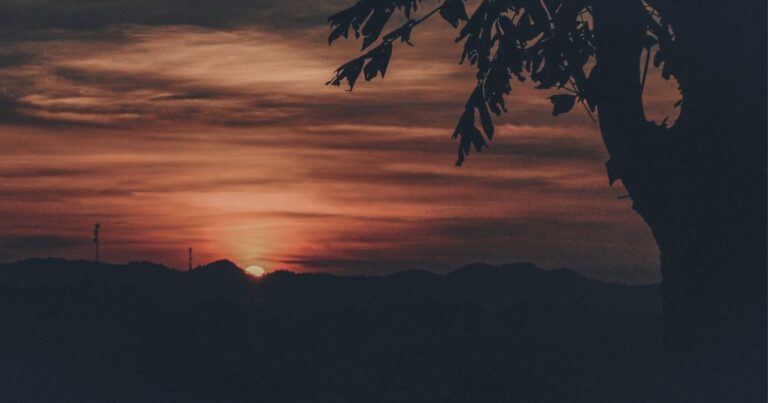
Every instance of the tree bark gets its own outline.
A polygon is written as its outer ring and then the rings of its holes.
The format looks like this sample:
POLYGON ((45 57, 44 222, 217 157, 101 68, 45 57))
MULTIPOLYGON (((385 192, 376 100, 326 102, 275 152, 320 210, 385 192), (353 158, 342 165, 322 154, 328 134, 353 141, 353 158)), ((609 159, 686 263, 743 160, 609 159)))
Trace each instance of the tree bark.
POLYGON ((675 57, 671 62, 684 99, 679 119, 670 130, 648 123, 644 115, 640 82, 640 58, 643 48, 645 10, 639 0, 596 0, 594 14, 597 48, 598 110, 603 138, 610 155, 609 174, 619 176, 633 200, 633 208, 643 217, 652 230, 660 250, 663 280, 667 399, 676 402, 766 402, 766 196, 765 5, 757 1, 725 5, 714 1, 681 1, 664 3, 662 11, 672 24, 676 37, 675 57))

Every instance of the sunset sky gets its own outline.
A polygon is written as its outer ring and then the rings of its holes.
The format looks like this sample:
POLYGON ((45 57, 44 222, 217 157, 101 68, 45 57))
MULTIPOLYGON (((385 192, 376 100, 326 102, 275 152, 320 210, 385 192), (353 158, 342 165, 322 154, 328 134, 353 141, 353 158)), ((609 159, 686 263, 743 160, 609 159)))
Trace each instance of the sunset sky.
MULTIPOLYGON (((517 84, 508 102, 510 112, 497 120, 497 134, 487 151, 472 153, 462 168, 454 167, 457 142, 449 138, 474 83, 472 67, 459 65, 460 47, 451 26, 435 17, 413 32, 414 47, 396 46, 386 80, 359 84, 352 93, 324 85, 338 65, 357 55, 361 43, 350 39, 328 47, 326 17, 355 1, 237 0, 227 2, 123 0, 4 0, 0 5, 0 245, 0 262, 35 257, 93 258, 92 224, 102 223, 102 258, 110 262, 149 260, 185 268, 187 248, 193 247, 197 264, 226 257, 242 266, 261 265, 268 270, 323 271, 348 274, 378 274, 410 268, 444 272, 478 260, 496 264, 527 260, 546 268, 568 267, 597 278, 630 282, 658 281, 658 254, 649 230, 631 209, 620 183, 609 188, 603 164, 607 158, 598 128, 579 106, 567 115, 552 118, 548 92, 517 84)), ((670 107, 679 98, 671 84, 652 78, 645 98, 649 116, 659 121, 675 111, 670 107)), ((437 3, 426 1, 423 13, 437 3)))

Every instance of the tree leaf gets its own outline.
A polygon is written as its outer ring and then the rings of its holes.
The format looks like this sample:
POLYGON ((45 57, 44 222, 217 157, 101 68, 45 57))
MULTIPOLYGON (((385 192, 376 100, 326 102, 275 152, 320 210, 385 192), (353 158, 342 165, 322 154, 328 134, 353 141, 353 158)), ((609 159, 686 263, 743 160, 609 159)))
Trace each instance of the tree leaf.
POLYGON ((474 108, 469 104, 459 120, 453 135, 454 138, 458 137, 461 140, 458 148, 458 158, 455 166, 461 166, 469 153, 471 148, 473 147, 479 152, 486 144, 481 132, 474 126, 474 108))
POLYGON ((552 102, 553 106, 553 115, 556 116, 560 115, 560 114, 569 112, 574 106, 576 97, 575 95, 562 94, 550 96, 548 99, 552 102))
POLYGON ((364 76, 366 81, 369 81, 374 78, 380 73, 382 79, 384 78, 392 52, 392 44, 386 41, 376 48, 367 55, 370 59, 364 68, 364 76))
POLYGON ((383 40, 389 42, 399 39, 402 42, 406 43, 411 46, 414 46, 410 41, 411 32, 416 23, 414 20, 409 20, 401 26, 391 32, 383 37, 383 40))
POLYGON ((331 26, 331 32, 328 39, 329 45, 340 37, 348 38, 349 28, 354 29, 356 37, 359 37, 359 29, 362 23, 366 20, 373 10, 373 7, 370 2, 362 1, 358 1, 356 4, 329 17, 328 20, 331 26))
POLYGON ((327 82, 325 85, 340 86, 342 81, 346 80, 349 86, 349 90, 351 92, 362 70, 365 60, 363 56, 350 61, 338 68, 335 72, 334 78, 327 82))
POLYGON ((459 24, 459 21, 468 21, 468 16, 464 4, 463 0, 445 0, 443 6, 440 8, 439 13, 442 18, 455 28, 457 28, 459 24))
POLYGON ((494 126, 485 100, 483 96, 482 89, 479 85, 474 92, 472 96, 472 103, 474 108, 478 110, 482 126, 485 133, 489 140, 493 139, 494 131, 494 126))
POLYGON ((363 37, 363 42, 362 49, 365 49, 375 42, 379 37, 384 27, 394 11, 394 7, 386 6, 384 7, 378 7, 374 9, 372 14, 368 20, 366 21, 362 31, 363 37))

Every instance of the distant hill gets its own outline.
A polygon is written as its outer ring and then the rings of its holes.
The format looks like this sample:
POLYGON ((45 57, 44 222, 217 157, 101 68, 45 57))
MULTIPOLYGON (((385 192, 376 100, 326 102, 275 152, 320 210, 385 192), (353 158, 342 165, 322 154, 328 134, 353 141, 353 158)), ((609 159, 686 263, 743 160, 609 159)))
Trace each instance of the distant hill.
POLYGON ((0 285, 29 289, 72 289, 93 287, 131 289, 136 293, 159 303, 180 304, 189 304, 207 300, 222 299, 240 302, 251 302, 254 285, 254 279, 246 275, 243 270, 230 261, 222 260, 198 267, 189 272, 183 272, 150 262, 133 262, 126 264, 97 263, 90 261, 71 261, 53 258, 45 259, 29 259, 14 263, 0 265, 0 285))
POLYGON ((595 281, 568 270, 544 271, 526 262, 495 267, 476 263, 443 275, 420 271, 406 271, 384 276, 337 276, 315 273, 300 274, 279 271, 256 280, 229 261, 218 261, 184 273, 145 261, 119 265, 56 259, 32 259, 0 266, 0 401, 119 402, 432 402, 642 402, 657 401, 660 382, 661 331, 659 286, 626 286, 595 281))
POLYGON ((459 269, 442 276, 422 271, 399 272, 385 276, 358 276, 338 277, 327 274, 296 274, 288 272, 277 272, 264 277, 260 283, 265 296, 273 306, 296 311, 309 310, 336 309, 346 306, 360 307, 381 304, 411 303, 427 301, 460 302, 471 303, 486 309, 504 309, 521 302, 539 302, 555 304, 580 305, 601 311, 631 311, 660 312, 661 306, 659 285, 648 285, 632 286, 615 283, 606 283, 587 278, 567 269, 551 271, 542 270, 530 263, 520 263, 496 267, 484 264, 474 264, 459 269))

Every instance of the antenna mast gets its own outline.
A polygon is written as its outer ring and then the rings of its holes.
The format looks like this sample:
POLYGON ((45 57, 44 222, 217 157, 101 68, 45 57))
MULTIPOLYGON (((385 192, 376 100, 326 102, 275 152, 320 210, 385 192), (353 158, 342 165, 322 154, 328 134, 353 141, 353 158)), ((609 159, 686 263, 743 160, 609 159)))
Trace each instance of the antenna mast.
POLYGON ((101 226, 100 223, 96 223, 94 227, 94 234, 93 241, 95 245, 95 261, 98 263, 100 259, 99 242, 99 234, 101 226))
POLYGON ((192 271, 193 263, 192 251, 192 247, 189 247, 188 252, 188 270, 191 271, 192 271))

